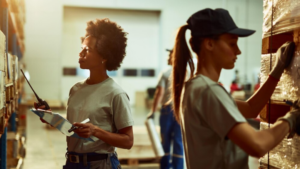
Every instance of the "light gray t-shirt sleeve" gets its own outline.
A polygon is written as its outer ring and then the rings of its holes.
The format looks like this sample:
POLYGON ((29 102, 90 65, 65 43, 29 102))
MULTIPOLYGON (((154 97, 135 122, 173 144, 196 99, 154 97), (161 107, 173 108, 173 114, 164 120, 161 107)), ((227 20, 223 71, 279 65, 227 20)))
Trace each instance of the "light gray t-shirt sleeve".
POLYGON ((224 89, 220 86, 216 84, 209 87, 201 94, 203 94, 200 101, 201 101, 201 108, 203 111, 203 115, 206 122, 212 129, 214 131, 222 138, 224 138, 235 124, 237 123, 246 122, 246 120, 242 114, 239 111, 237 107, 235 102, 224 89))
POLYGON ((134 122, 133 119, 129 102, 129 98, 128 98, 127 94, 123 93, 115 96, 113 100, 113 116, 115 125, 117 129, 118 130, 119 130, 126 127, 133 126, 134 122))
POLYGON ((161 73, 159 79, 157 86, 159 86, 165 88, 166 84, 166 80, 163 73, 161 73))

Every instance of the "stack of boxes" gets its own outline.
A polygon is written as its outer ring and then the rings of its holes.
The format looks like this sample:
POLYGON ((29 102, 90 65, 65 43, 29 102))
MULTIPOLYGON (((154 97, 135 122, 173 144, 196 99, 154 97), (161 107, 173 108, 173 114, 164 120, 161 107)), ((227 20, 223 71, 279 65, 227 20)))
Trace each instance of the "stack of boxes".
POLYGON ((20 47, 21 50, 24 51, 24 32, 25 14, 25 4, 24 0, 7 0, 10 16, 15 30, 14 31, 14 32, 18 38, 18 43, 20 47))
POLYGON ((2 134, 4 133, 5 123, 5 114, 6 110, 5 107, 6 102, 5 85, 5 57, 6 53, 5 49, 6 43, 5 39, 5 35, 0 31, 0 134, 2 134))
MULTIPOLYGON (((261 129, 265 129, 268 128, 268 123, 274 123, 278 117, 285 115, 291 108, 286 101, 294 102, 300 98, 300 35, 299 37, 300 29, 300 0, 264 0, 264 11, 263 34, 262 47, 261 68, 261 72, 260 76, 262 85, 268 77, 270 71, 275 64, 276 56, 276 52, 279 47, 287 41, 293 41, 296 43, 296 47, 293 60, 288 68, 284 72, 271 98, 271 102, 267 104, 260 114, 261 120, 261 129)), ((286 169, 299 167, 300 163, 299 157, 300 153, 300 136, 296 136, 292 139, 285 139, 268 154, 260 159, 261 168, 273 167, 276 168, 284 168, 286 169)))
POLYGON ((24 125, 26 108, 22 108, 22 115, 21 115, 18 104, 24 81, 25 82, 19 71, 20 65, 18 58, 21 58, 24 51, 24 34, 25 12, 25 4, 24 0, 3 0, 0 4, 1 10, 0 21, 0 94, 0 137, 1 139, 0 168, 21 168, 23 160, 25 156, 25 130, 24 125), (21 121, 17 119, 21 117, 21 121), (5 155, 5 151, 8 153, 5 155))

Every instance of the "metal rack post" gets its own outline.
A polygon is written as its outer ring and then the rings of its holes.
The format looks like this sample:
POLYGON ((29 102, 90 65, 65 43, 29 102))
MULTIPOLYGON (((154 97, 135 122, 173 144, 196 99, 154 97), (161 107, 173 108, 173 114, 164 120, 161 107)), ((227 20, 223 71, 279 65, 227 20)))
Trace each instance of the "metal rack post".
MULTIPOLYGON (((8 8, 5 0, 0 0, 0 7, 1 5, 0 11, 2 15, 1 20, 2 23, 0 23, 1 25, 1 29, 4 34, 6 38, 6 54, 8 54, 8 8)), ((1 137, 0 140, 0 168, 2 169, 6 169, 7 163, 7 128, 5 128, 4 132, 1 137)))
POLYGON ((0 162, 0 168, 2 169, 6 169, 7 159, 6 161, 7 157, 6 159, 7 153, 7 128, 5 128, 5 132, 4 133, 1 137, 0 142, 0 159, 1 157, 0 162))

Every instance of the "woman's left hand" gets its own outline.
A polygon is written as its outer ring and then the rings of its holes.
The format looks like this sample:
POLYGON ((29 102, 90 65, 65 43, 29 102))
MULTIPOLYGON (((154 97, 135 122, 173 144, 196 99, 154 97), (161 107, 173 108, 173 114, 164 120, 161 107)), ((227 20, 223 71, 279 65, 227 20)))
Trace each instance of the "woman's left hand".
POLYGON ((96 126, 92 125, 94 124, 88 123, 83 124, 81 123, 73 123, 73 125, 78 127, 79 128, 73 131, 78 134, 81 137, 85 138, 89 138, 89 137, 94 135, 96 126))

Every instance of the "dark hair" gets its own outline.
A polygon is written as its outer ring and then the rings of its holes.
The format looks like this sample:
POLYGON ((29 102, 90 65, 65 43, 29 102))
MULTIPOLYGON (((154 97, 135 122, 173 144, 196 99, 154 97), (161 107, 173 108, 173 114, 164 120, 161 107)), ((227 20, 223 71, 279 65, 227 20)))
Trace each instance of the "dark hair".
POLYGON ((172 96, 174 113, 175 117, 178 122, 180 122, 179 111, 181 94, 186 75, 186 70, 187 62, 189 65, 191 70, 191 74, 190 79, 193 75, 194 69, 193 59, 192 61, 192 56, 186 42, 185 37, 186 30, 188 29, 188 25, 183 25, 185 26, 181 26, 178 32, 175 42, 172 65, 173 65, 172 78, 172 86, 171 84, 172 92, 172 96))
MULTIPOLYGON (((187 30, 189 26, 188 25, 184 25, 182 26, 181 26, 176 37, 172 63, 173 67, 172 75, 171 79, 172 79, 171 89, 172 93, 173 108, 175 117, 179 123, 181 118, 180 115, 181 94, 186 77, 186 70, 187 64, 189 64, 190 70, 190 80, 193 76, 194 70, 195 69, 191 53, 188 47, 185 37, 186 30, 187 30)), ((215 36, 205 37, 192 37, 189 41, 192 49, 197 55, 199 54, 201 49, 201 45, 204 40, 204 39, 208 38, 216 40, 218 39, 220 35, 213 35, 215 36)))
POLYGON ((82 42, 87 36, 91 36, 97 38, 96 49, 103 59, 106 59, 105 66, 106 64, 106 69, 110 71, 113 70, 117 70, 122 62, 126 54, 125 47, 126 49, 127 43, 127 36, 126 38, 127 33, 123 31, 123 29, 118 25, 114 22, 110 21, 107 17, 103 19, 98 19, 90 21, 87 22, 86 35, 82 38, 82 42))

